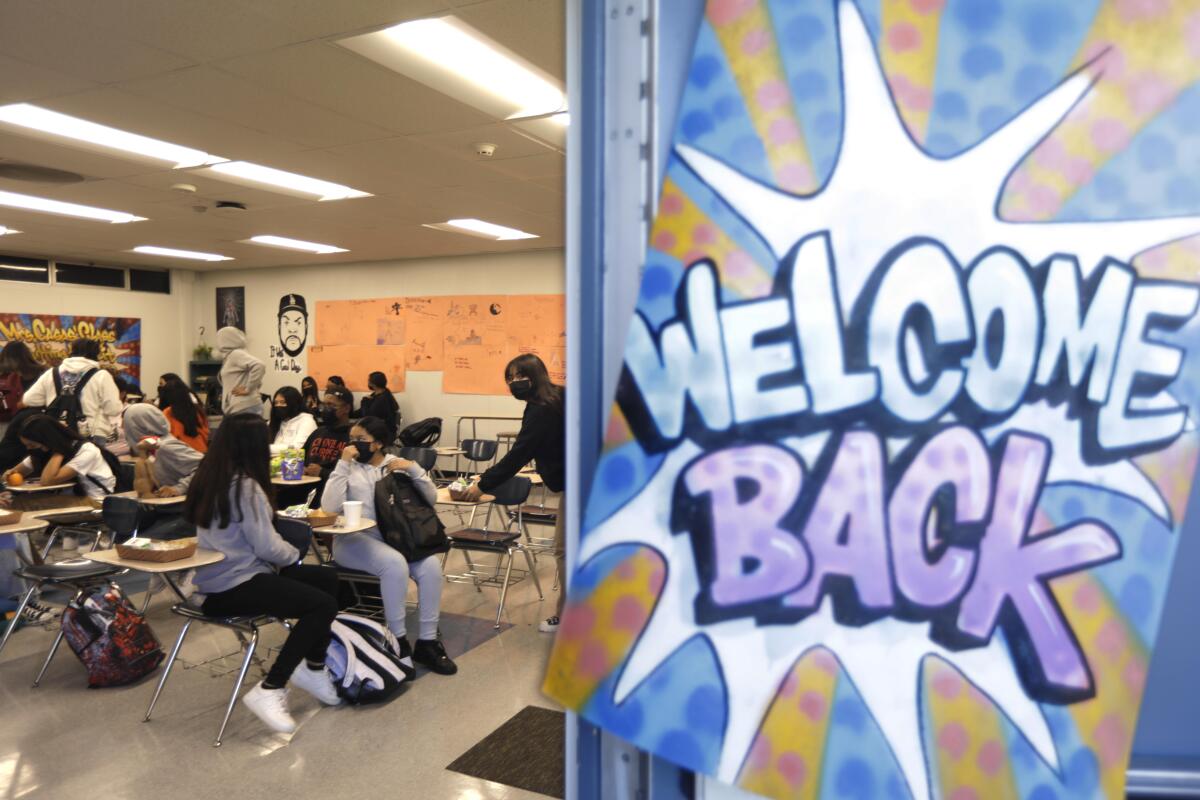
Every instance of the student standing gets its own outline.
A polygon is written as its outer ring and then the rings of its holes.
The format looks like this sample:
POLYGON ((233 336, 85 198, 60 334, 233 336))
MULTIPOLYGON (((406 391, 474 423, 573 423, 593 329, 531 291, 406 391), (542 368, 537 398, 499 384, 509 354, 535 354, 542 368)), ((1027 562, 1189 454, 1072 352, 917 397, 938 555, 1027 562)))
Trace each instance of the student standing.
POLYGON ((197 569, 193 584, 204 597, 201 610, 213 616, 255 615, 264 614, 296 621, 266 678, 243 696, 243 703, 271 729, 288 734, 297 728, 288 706, 287 687, 289 681, 329 706, 341 703, 324 662, 336 613, 337 573, 329 567, 299 564, 299 552, 276 533, 269 475, 269 432, 260 415, 242 414, 226 418, 196 473, 185 509, 185 517, 197 527, 198 546, 224 553, 224 561, 197 569))
MULTIPOLYGON (((458 671, 437 636, 443 578, 439 558, 431 555, 409 563, 405 556, 386 543, 376 526, 362 533, 335 536, 333 555, 339 565, 379 576, 387 627, 398 639, 402 662, 417 661, 439 674, 452 675, 458 671), (406 625, 406 595, 410 577, 418 586, 419 633, 414 647, 408 643, 406 625)), ((432 506, 436 500, 437 489, 421 465, 383 452, 387 430, 382 421, 372 417, 363 417, 350 430, 350 440, 325 486, 320 507, 328 513, 341 513, 345 501, 362 501, 362 517, 375 519, 374 489, 376 484, 389 472, 403 472, 432 506)))
POLYGON ((266 372, 264 363, 250 354, 245 349, 247 342, 246 335, 237 328, 225 327, 217 331, 216 340, 222 359, 222 365, 219 374, 222 390, 222 413, 227 416, 243 413, 254 413, 262 416, 261 386, 266 372))
POLYGON ((306 463, 305 475, 316 476, 326 480, 337 464, 349 439, 351 427, 350 413, 353 407, 353 395, 343 387, 326 392, 320 414, 320 425, 309 437, 304 446, 306 463))
POLYGON ((159 406, 169 425, 171 435, 198 452, 203 453, 207 451, 210 432, 207 416, 188 387, 180 380, 175 379, 159 385, 159 406))
POLYGON ((90 339, 77 339, 72 344, 69 356, 58 367, 45 371, 26 392, 23 403, 28 406, 44 408, 50 406, 58 396, 57 384, 78 394, 80 413, 77 432, 100 446, 114 437, 112 418, 120 414, 122 409, 118 391, 113 376, 99 366, 100 342, 90 339))
POLYGON ((387 387, 388 378, 384 373, 378 371, 370 373, 368 377, 368 386, 369 394, 362 399, 360 411, 360 417, 374 417, 383 421, 389 432, 385 446, 391 446, 394 442, 399 423, 398 403, 387 387))
MULTIPOLYGON (((542 359, 533 354, 524 354, 513 359, 506 367, 505 378, 512 396, 526 403, 520 431, 509 452, 466 490, 466 498, 473 501, 513 477, 528 463, 534 462, 548 490, 558 493, 563 491, 565 483, 565 396, 563 387, 552 383, 542 359)), ((543 632, 557 631, 566 593, 565 548, 565 498, 560 498, 556 516, 554 553, 560 580, 560 591, 555 615, 544 620, 538 627, 543 632)))
POLYGON ((321 400, 316 380, 312 376, 307 376, 302 379, 300 389, 303 401, 303 407, 305 411, 311 414, 316 418, 320 414, 321 400))
POLYGON ((312 415, 303 410, 303 400, 298 390, 289 386, 280 389, 274 394, 270 423, 270 430, 273 444, 287 448, 302 448, 309 437, 318 427, 312 415))

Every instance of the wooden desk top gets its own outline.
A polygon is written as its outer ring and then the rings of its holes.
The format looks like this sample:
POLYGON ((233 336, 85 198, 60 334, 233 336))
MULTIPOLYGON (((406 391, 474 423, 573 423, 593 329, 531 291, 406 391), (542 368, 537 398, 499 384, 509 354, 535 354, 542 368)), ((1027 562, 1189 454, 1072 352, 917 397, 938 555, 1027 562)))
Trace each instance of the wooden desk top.
POLYGON ((185 559, 167 562, 156 562, 126 559, 120 557, 115 549, 82 553, 83 557, 96 562, 146 573, 155 574, 188 570, 217 563, 225 559, 225 555, 221 552, 203 549, 197 549, 193 556, 185 559))
POLYGON ((480 500, 475 502, 456 500, 452 498, 448 487, 441 487, 438 490, 436 503, 445 505, 468 506, 474 506, 486 504, 494 501, 494 497, 490 495, 483 495, 480 500))
POLYGON ((278 486, 299 486, 319 483, 321 479, 317 476, 302 475, 299 479, 293 480, 286 480, 281 477, 277 476, 271 478, 271 484, 278 486))
POLYGON ((66 483, 42 486, 37 480, 29 480, 22 484, 17 486, 7 485, 1 488, 4 491, 9 491, 18 494, 59 491, 71 489, 76 485, 74 481, 66 483))

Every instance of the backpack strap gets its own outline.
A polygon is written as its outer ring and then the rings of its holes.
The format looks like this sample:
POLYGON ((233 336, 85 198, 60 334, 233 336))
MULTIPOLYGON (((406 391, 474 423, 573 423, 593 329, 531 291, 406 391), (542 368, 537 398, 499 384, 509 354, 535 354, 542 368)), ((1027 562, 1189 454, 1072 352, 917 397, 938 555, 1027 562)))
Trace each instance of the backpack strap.
POLYGON ((81 397, 84 388, 88 382, 99 370, 98 368, 92 368, 82 375, 74 390, 76 396, 81 397))
POLYGON ((62 394, 61 366, 52 369, 52 374, 56 397, 62 394))

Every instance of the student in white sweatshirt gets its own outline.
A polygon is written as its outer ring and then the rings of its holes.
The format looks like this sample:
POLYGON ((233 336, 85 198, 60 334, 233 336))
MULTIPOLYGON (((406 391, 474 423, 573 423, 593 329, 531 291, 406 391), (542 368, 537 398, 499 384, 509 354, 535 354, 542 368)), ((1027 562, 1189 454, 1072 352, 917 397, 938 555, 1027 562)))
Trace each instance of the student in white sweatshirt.
MULTIPOLYGON (((402 661, 413 660, 440 674, 453 674, 458 670, 437 637, 443 579, 439 557, 432 555, 410 562, 397 550, 386 543, 377 526, 360 533, 335 536, 333 559, 342 566, 379 576, 387 627, 397 637, 402 661), (410 578, 418 585, 419 632, 415 645, 410 646, 406 634, 406 597, 410 578)), ((341 514, 345 501, 361 501, 363 518, 376 519, 374 492, 376 483, 389 472, 404 472, 414 483, 415 487, 432 506, 438 491, 424 469, 419 464, 382 452, 389 431, 379 418, 363 417, 350 429, 350 439, 323 490, 321 508, 327 512, 341 514)))
POLYGON ((274 394, 270 422, 272 445, 303 449, 308 437, 319 427, 311 414, 303 410, 303 398, 296 388, 288 386, 280 389, 274 394))
POLYGON ((250 354, 245 349, 247 342, 246 335, 237 328, 225 327, 217 330, 216 339, 223 363, 219 374, 222 390, 222 410, 225 417, 240 413, 254 413, 262 416, 261 389, 266 370, 264 363, 250 354))
POLYGON ((79 396, 81 417, 78 426, 78 434, 100 445, 114 437, 113 419, 121 414, 123 408, 113 376, 99 366, 100 344, 97 340, 77 339, 72 344, 69 356, 57 367, 45 371, 24 394, 23 402, 26 407, 48 407, 57 397, 55 378, 56 372, 63 389, 72 388, 86 380, 79 396))

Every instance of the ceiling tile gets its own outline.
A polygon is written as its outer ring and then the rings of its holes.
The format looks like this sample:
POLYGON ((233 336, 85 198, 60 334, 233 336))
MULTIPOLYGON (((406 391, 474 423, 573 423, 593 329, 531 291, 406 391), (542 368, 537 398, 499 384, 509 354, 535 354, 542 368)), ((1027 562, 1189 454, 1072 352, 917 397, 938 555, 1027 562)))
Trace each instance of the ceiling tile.
POLYGON ((410 137, 415 140, 434 148, 451 153, 459 158, 474 162, 497 164, 508 159, 555 153, 553 149, 520 133, 509 125, 501 122, 462 130, 410 137), (494 156, 484 158, 475 155, 475 144, 480 142, 496 145, 494 156))
POLYGON ((46 97, 89 89, 95 86, 93 82, 69 75, 48 67, 26 63, 0 54, 0 103, 31 102, 46 97))
POLYGON ((408 78, 379 66, 345 49, 323 42, 311 42, 221 62, 215 66, 258 84, 396 133, 404 134, 461 129, 490 122, 488 116, 408 78))
POLYGON ((455 15, 486 35, 565 84, 565 3, 561 0, 495 0, 456 8, 455 15))
POLYGON ((413 19, 436 15, 445 11, 449 6, 441 0, 353 0, 349 2, 339 2, 328 0, 255 0, 255 11, 271 18, 287 22, 289 28, 306 39, 342 36, 390 26, 413 19))

